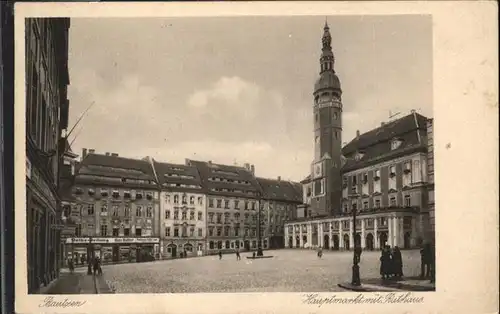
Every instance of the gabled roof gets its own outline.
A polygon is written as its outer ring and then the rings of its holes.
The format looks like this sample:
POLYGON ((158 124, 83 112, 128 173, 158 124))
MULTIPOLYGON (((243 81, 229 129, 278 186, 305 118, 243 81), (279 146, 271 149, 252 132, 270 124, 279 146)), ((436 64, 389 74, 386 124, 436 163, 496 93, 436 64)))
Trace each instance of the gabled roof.
POLYGON ((153 164, 157 174, 159 183, 165 188, 172 190, 187 191, 195 190, 198 192, 205 191, 202 184, 202 181, 197 168, 193 166, 181 164, 177 164, 160 162, 153 160, 153 164), (202 189, 192 188, 188 186, 198 186, 202 189), (179 186, 173 186, 174 184, 179 186))
POLYGON ((300 187, 300 191, 293 185, 297 185, 298 183, 288 181, 272 179, 262 178, 257 178, 263 192, 263 198, 271 200, 291 202, 295 202, 302 203, 302 190, 300 187))
POLYGON ((114 178, 143 180, 152 183, 156 182, 153 170, 149 162, 145 160, 131 159, 117 156, 97 154, 93 153, 85 156, 85 158, 77 165, 76 174, 76 178, 82 175, 90 175, 114 178))
POLYGON ((243 167, 226 165, 209 162, 190 160, 186 160, 187 165, 196 167, 201 178, 202 184, 206 189, 209 194, 228 195, 251 197, 255 197, 262 192, 256 179, 252 173, 243 167), (251 195, 247 192, 254 193, 251 195), (245 182, 249 182, 246 185, 245 182))
POLYGON ((425 149, 426 145, 425 141, 427 129, 426 128, 427 118, 415 112, 369 131, 360 135, 343 147, 342 152, 346 159, 346 163, 343 167, 343 171, 351 170, 368 165, 370 163, 377 162, 386 158, 394 158, 398 155, 407 154, 420 149, 425 149), (396 150, 391 150, 391 141, 399 138, 401 144, 396 150), (356 161, 356 155, 361 152, 360 159, 356 161))

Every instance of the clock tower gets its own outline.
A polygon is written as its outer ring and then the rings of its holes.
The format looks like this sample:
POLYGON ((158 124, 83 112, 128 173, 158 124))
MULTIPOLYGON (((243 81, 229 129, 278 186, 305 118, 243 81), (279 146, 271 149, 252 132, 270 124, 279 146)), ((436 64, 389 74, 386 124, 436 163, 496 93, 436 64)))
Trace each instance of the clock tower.
POLYGON ((332 50, 331 43, 332 38, 330 33, 328 24, 325 23, 322 41, 322 51, 320 59, 320 66, 319 77, 315 83, 313 96, 314 98, 313 106, 314 132, 314 160, 312 164, 312 168, 311 183, 312 187, 311 210, 313 215, 333 215, 340 210, 341 200, 341 176, 340 172, 341 162, 342 134, 342 104, 341 97, 342 93, 340 81, 335 72, 334 66, 335 60, 332 50))

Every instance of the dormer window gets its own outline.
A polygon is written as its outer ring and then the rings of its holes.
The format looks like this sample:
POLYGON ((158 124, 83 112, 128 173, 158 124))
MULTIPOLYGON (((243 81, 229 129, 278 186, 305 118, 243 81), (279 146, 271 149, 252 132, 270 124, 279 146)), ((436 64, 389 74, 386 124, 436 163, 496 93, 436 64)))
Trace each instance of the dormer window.
POLYGON ((83 194, 83 189, 78 187, 76 188, 75 189, 75 193, 76 195, 80 195, 83 194))
POLYGON ((393 150, 397 149, 401 146, 402 142, 402 140, 400 139, 393 139, 391 143, 391 150, 393 150))
POLYGON ((146 198, 149 200, 152 200, 153 198, 152 192, 151 194, 150 192, 146 194, 146 198))
POLYGON ((365 173, 364 172, 362 181, 365 186, 368 182, 368 175, 369 174, 365 173))
POLYGON ((143 196, 142 192, 137 192, 136 195, 136 199, 142 199, 143 197, 143 196))
POLYGON ((124 191, 124 198, 129 199, 131 198, 131 194, 130 191, 124 191))
POLYGON ((114 198, 118 198, 120 195, 119 191, 117 190, 113 190, 112 195, 114 198))
POLYGON ((358 161, 360 161, 364 156, 364 152, 362 151, 358 151, 355 156, 355 160, 358 161))
POLYGON ((376 181, 380 180, 380 170, 375 170, 374 173, 374 180, 376 181))
POLYGON ((101 196, 106 197, 108 196, 108 190, 104 189, 101 189, 101 196))

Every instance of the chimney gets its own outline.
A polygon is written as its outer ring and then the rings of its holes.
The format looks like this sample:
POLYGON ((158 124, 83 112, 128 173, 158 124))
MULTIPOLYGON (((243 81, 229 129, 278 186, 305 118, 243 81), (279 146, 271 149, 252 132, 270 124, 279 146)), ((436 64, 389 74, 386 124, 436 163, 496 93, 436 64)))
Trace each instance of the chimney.
POLYGON ((412 109, 411 112, 413 114, 417 111, 414 109, 412 109))
POLYGON ((277 180, 280 181, 281 181, 281 176, 278 176, 277 180))
POLYGON ((185 161, 185 165, 188 166, 190 165, 190 159, 186 158, 185 161))
POLYGON ((117 157, 120 156, 116 153, 111 153, 111 156, 113 157, 117 157))
POLYGON ((110 153, 108 152, 105 153, 106 156, 110 156, 110 153))
POLYGON ((248 163, 244 163, 244 168, 248 170, 249 172, 250 170, 250 164, 248 163))
POLYGON ((251 172, 254 176, 255 174, 255 167, 252 163, 251 168, 251 172))
POLYGON ((95 149, 89 149, 88 154, 95 154, 95 149))
POLYGON ((87 148, 83 148, 82 150, 82 154, 81 158, 84 159, 86 157, 87 153, 87 148))
POLYGON ((381 123, 382 128, 385 124, 385 122, 381 122, 381 123))
POLYGON ((356 132, 356 138, 359 138, 360 134, 360 132, 358 129, 356 132))
POLYGON ((212 165, 212 161, 210 159, 208 162, 209 165, 212 165))

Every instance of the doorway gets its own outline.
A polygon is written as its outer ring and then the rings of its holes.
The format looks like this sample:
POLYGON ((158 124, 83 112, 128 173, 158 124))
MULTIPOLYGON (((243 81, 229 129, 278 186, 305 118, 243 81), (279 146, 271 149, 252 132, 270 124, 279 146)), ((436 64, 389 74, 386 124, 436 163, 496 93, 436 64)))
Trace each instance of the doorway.
POLYGON ((370 233, 368 233, 366 237, 366 241, 365 246, 366 244, 366 249, 371 250, 375 249, 374 248, 374 238, 372 234, 370 233))
POLYGON ((323 247, 328 250, 330 247, 330 239, 328 234, 325 234, 324 237, 323 247))
POLYGON ((344 248, 345 250, 349 250, 350 246, 349 236, 348 234, 344 234, 343 238, 344 242, 344 248))

